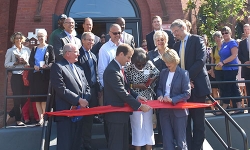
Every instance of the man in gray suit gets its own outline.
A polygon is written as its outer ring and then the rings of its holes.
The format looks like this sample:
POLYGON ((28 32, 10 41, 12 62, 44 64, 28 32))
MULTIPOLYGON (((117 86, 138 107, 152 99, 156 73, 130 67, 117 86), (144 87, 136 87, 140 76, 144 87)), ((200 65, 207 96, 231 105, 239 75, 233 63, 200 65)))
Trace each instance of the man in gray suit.
POLYGON ((125 19, 120 17, 116 19, 116 22, 119 26, 120 24, 121 29, 122 33, 121 31, 121 36, 120 41, 123 43, 129 44, 134 50, 135 46, 134 37, 130 34, 126 32, 125 31, 125 19))
MULTIPOLYGON (((130 62, 134 51, 128 44, 122 44, 118 46, 116 53, 116 57, 109 64, 105 70, 103 75, 104 79, 104 105, 109 105, 117 107, 123 107, 127 103, 134 111, 139 109, 145 112, 149 111, 150 107, 146 104, 142 104, 136 100, 146 100, 145 98, 137 95, 130 87, 127 81, 125 76, 122 72, 122 67, 128 62, 130 62)), ((129 143, 128 139, 129 137, 128 126, 128 122, 130 113, 126 112, 115 112, 111 113, 105 113, 105 119, 107 123, 108 131, 109 134, 108 147, 109 150, 128 150, 129 143)))
MULTIPOLYGON (((90 89, 84 73, 78 66, 73 64, 78 61, 79 51, 78 46, 72 43, 67 43, 63 48, 63 56, 62 60, 52 65, 50 77, 52 86, 55 91, 55 111, 68 110, 76 106, 83 108, 87 108, 85 107, 88 106, 88 102, 90 98, 90 89)), ((56 117, 55 120, 57 123, 57 150, 79 150, 81 145, 82 121, 82 119, 76 122, 72 122, 72 118, 66 117, 56 117)))
POLYGON ((73 18, 69 17, 64 21, 63 25, 64 27, 64 32, 54 37, 53 46, 54 49, 56 62, 60 61, 63 58, 62 53, 63 46, 68 43, 73 43, 77 45, 77 49, 80 49, 81 45, 81 43, 80 39, 76 38, 75 35, 75 22, 73 18))
MULTIPOLYGON (((181 68, 187 70, 189 73, 190 81, 192 89, 191 92, 191 97, 186 101, 191 102, 196 102, 205 103, 206 96, 211 93, 211 87, 206 68, 205 64, 206 62, 206 49, 205 44, 202 37, 188 33, 186 24, 180 19, 176 19, 171 25, 171 29, 176 39, 180 40, 174 44, 174 50, 176 50, 180 57, 180 64, 181 68)), ((187 130, 186 130, 188 149, 193 150, 198 150, 202 149, 202 145, 205 137, 205 115, 204 108, 199 108, 195 109, 189 109, 189 114, 187 124, 187 130), (192 120, 193 122, 193 129, 191 125, 192 120)))

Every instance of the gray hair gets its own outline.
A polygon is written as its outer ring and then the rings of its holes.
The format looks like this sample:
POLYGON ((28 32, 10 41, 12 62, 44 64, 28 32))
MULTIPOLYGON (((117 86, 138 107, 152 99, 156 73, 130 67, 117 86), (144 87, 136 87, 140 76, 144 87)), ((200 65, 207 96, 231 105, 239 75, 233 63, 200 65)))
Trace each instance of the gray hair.
POLYGON ((64 45, 63 50, 63 57, 65 55, 67 51, 72 51, 73 49, 77 49, 77 45, 73 43, 68 43, 64 45))
POLYGON ((153 38, 155 46, 157 41, 156 40, 161 36, 166 40, 165 47, 169 46, 168 45, 168 39, 169 41, 168 35, 165 31, 159 30, 155 32, 153 38))
POLYGON ((114 27, 116 27, 120 29, 121 29, 120 25, 116 24, 112 24, 110 27, 110 29, 114 27))
POLYGON ((221 31, 215 31, 213 35, 213 38, 217 37, 222 38, 222 34, 221 31))
POLYGON ((83 40, 85 40, 87 35, 89 35, 93 37, 94 37, 94 34, 91 32, 84 32, 81 37, 81 40, 85 39, 83 40))
POLYGON ((39 33, 45 35, 43 36, 47 36, 47 31, 44 29, 38 29, 37 32, 37 36, 39 33))
POLYGON ((170 29, 177 26, 178 27, 180 28, 183 27, 186 29, 187 29, 187 25, 186 24, 183 20, 179 19, 175 19, 177 20, 173 20, 175 21, 171 24, 170 29))

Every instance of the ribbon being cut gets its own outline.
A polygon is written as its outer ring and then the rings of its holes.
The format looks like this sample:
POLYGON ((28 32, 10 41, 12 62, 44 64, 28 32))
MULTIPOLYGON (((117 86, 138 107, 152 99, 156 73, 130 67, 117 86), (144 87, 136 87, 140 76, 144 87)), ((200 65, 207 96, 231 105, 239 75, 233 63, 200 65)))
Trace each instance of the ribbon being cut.
MULTIPOLYGON (((127 104, 126 103, 124 107, 115 107, 110 105, 106 106, 101 106, 90 108, 86 108, 75 110, 67 110, 52 112, 44 112, 49 116, 65 116, 70 117, 79 116, 83 116, 90 115, 107 113, 112 112, 133 112, 133 109, 127 104)), ((157 108, 167 108, 176 109, 195 108, 202 108, 209 107, 216 104, 216 102, 212 104, 198 103, 186 102, 177 103, 176 105, 172 105, 172 103, 164 103, 157 100, 151 100, 146 102, 142 101, 140 102, 148 105, 152 108, 156 109, 157 108)))

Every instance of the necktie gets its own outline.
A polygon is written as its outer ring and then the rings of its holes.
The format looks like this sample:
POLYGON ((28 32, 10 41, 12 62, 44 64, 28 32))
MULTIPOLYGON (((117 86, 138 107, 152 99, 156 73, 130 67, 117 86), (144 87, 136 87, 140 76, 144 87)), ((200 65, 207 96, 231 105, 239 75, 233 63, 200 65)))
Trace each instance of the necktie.
POLYGON ((127 83, 127 80, 124 72, 124 68, 121 69, 121 70, 125 83, 127 83))
POLYGON ((96 77, 94 65, 93 60, 90 56, 90 52, 88 51, 87 50, 86 54, 88 58, 88 62, 90 67, 91 73, 91 78, 92 84, 93 86, 96 82, 96 77))
POLYGON ((124 68, 122 68, 121 71, 122 74, 124 79, 125 85, 125 89, 126 89, 129 94, 130 92, 130 88, 128 84, 127 85, 127 80, 125 75, 124 68))
POLYGON ((77 82, 80 84, 81 87, 82 85, 81 81, 76 71, 75 66, 74 64, 70 64, 70 65, 75 77, 76 77, 77 82))
POLYGON ((71 42, 71 43, 75 43, 74 42, 73 36, 69 34, 69 38, 71 42))
POLYGON ((181 68, 184 69, 185 69, 185 40, 182 40, 181 43, 182 44, 181 49, 181 55, 180 53, 181 59, 180 57, 181 61, 181 68))

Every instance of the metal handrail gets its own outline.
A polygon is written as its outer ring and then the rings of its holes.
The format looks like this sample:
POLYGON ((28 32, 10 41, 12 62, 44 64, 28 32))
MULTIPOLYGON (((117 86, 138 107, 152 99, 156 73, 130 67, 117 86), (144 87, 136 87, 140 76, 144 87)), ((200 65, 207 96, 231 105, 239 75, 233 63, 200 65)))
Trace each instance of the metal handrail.
MULTIPOLYGON (((243 140, 244 148, 244 150, 248 150, 248 140, 247 136, 245 132, 234 120, 218 103, 216 103, 216 107, 220 110, 225 117, 226 132, 227 138, 227 145, 226 143, 216 131, 208 121, 205 117, 205 122, 206 124, 218 139, 224 147, 226 149, 233 149, 232 146, 230 130, 229 122, 239 131, 242 136, 243 140)), ((214 98, 210 95, 207 95, 207 96, 212 102, 216 102, 214 98)))
MULTIPOLYGON (((34 68, 6 68, 5 71, 5 86, 4 93, 5 91, 4 98, 4 113, 3 122, 4 128, 6 128, 6 124, 7 112, 7 100, 10 99, 15 98, 36 97, 47 97, 51 95, 46 94, 48 95, 13 95, 9 96, 7 92, 8 86, 8 72, 12 71, 21 70, 34 70, 34 68)), ((50 70, 50 68, 40 68, 40 70, 50 70)))

